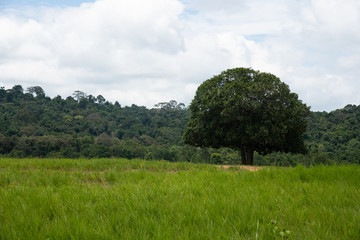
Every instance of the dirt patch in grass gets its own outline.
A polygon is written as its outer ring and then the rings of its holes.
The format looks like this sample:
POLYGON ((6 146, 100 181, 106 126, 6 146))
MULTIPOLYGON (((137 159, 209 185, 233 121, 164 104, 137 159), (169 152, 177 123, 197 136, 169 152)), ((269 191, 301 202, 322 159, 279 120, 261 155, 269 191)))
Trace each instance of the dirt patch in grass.
POLYGON ((253 172, 257 171, 261 169, 262 169, 262 167, 256 166, 239 165, 219 165, 218 168, 228 169, 233 168, 245 169, 253 172))

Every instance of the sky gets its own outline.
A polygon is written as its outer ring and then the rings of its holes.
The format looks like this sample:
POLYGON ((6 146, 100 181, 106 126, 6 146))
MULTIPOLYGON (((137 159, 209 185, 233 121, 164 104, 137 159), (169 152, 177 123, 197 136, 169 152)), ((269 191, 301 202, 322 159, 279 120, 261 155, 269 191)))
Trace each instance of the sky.
POLYGON ((111 102, 117 101, 123 106, 134 104, 151 108, 157 103, 173 100, 189 105, 201 83, 227 69, 238 67, 250 67, 257 71, 273 73, 289 86, 291 91, 297 93, 300 99, 315 111, 331 111, 349 104, 360 105, 360 0, 151 0, 41 0, 0 0, 0 85, 8 89, 20 84, 26 89, 31 86, 41 86, 49 97, 61 96, 65 98, 78 90, 94 96, 101 95, 111 102))

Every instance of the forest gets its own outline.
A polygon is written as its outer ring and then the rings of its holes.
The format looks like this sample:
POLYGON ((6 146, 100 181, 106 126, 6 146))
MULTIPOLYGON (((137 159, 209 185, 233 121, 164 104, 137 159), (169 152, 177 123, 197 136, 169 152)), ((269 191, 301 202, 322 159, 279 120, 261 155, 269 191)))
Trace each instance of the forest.
MULTIPOLYGON (((25 91, 21 85, 16 85, 10 89, 0 88, 0 157, 23 158, 27 157, 50 158, 103 158, 118 157, 131 159, 136 158, 148 160, 165 160, 175 162, 211 163, 216 164, 239 164, 241 156, 238 152, 228 148, 213 149, 192 147, 183 143, 182 137, 190 115, 189 109, 185 105, 174 100, 159 103, 150 109, 138 105, 124 106, 117 102, 111 103, 102 96, 94 96, 80 91, 76 91, 65 99, 60 96, 52 98, 48 97, 40 86, 29 87, 25 91)), ((307 119, 308 125, 307 130, 303 136, 308 151, 306 155, 275 152, 264 156, 255 153, 254 160, 255 165, 293 166, 301 164, 306 166, 322 164, 340 164, 344 163, 359 164, 360 148, 360 106, 348 105, 343 108, 329 112, 312 112, 307 119)))

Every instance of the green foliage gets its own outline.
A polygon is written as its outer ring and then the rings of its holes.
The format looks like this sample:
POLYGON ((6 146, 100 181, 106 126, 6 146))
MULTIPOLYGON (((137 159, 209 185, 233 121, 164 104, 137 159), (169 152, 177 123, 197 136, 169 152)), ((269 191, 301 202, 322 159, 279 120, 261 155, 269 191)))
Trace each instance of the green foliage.
POLYGON ((305 153, 306 149, 303 142, 302 135, 306 128, 305 118, 309 113, 309 108, 299 100, 296 94, 290 92, 289 87, 274 75, 245 68, 238 68, 225 71, 204 82, 198 89, 190 106, 191 116, 183 137, 185 143, 202 147, 229 147, 242 151, 243 164, 253 164, 253 151, 263 154, 278 151, 300 153, 305 153))
POLYGON ((217 153, 213 153, 212 155, 211 153, 210 162, 210 163, 214 164, 218 164, 222 163, 221 154, 217 153))
POLYGON ((8 90, 1 88, 0 93, 0 144, 0 155, 6 155, 16 157, 47 157, 51 156, 68 157, 110 157, 143 158, 148 152, 152 152, 155 159, 162 159, 173 160, 169 150, 167 146, 183 146, 181 137, 188 118, 188 112, 184 105, 173 100, 168 103, 162 103, 160 108, 149 109, 134 105, 122 108, 119 103, 111 104, 101 95, 95 97, 80 91, 75 91, 73 96, 63 99, 59 96, 52 99, 46 97, 41 87, 37 86, 28 88, 28 93, 23 93, 22 86, 18 85, 8 90))
MULTIPOLYGON (((111 104, 100 96, 98 98, 79 91, 75 97, 79 97, 79 102, 71 96, 63 100, 59 95, 52 99, 46 96, 41 87, 29 87, 26 94, 19 84, 10 89, 0 88, 0 156, 21 158, 28 157, 62 157, 77 158, 84 157, 88 158, 105 157, 143 158, 151 152, 147 158, 172 161, 210 163, 212 154, 217 153, 221 155, 221 160, 219 164, 240 164, 241 152, 228 148, 219 149, 194 147, 184 144, 182 140, 183 133, 190 116, 190 112, 184 105, 173 100, 167 103, 159 103, 155 108, 151 109, 134 105, 122 107, 119 103, 111 104)), ((300 163, 306 166, 322 164, 328 165, 346 163, 360 164, 360 106, 348 105, 347 106, 329 113, 323 112, 312 112, 306 120, 308 124, 307 130, 302 136, 309 151, 308 155, 275 152, 262 156, 260 150, 254 154, 254 165, 295 166, 300 163)))
POLYGON ((308 119, 309 124, 309 128, 304 137, 308 144, 310 153, 313 155, 317 163, 329 164, 346 162, 360 164, 360 106, 348 105, 341 109, 336 110, 329 113, 323 112, 313 112, 308 119))

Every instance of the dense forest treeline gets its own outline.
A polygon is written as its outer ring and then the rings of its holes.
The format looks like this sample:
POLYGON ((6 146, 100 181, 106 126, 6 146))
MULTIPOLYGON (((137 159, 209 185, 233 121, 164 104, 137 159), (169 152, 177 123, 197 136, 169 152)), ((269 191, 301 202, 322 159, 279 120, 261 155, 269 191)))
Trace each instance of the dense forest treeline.
MULTIPOLYGON (((153 159, 164 159, 170 161, 204 162, 224 164, 235 164, 240 162, 240 157, 238 152, 226 148, 218 149, 202 149, 184 145, 182 141, 182 136, 189 118, 189 111, 183 103, 178 103, 174 100, 157 104, 151 109, 134 105, 122 107, 118 102, 111 103, 102 96, 92 96, 80 91, 75 91, 73 95, 64 99, 59 96, 51 98, 46 95, 41 87, 37 86, 31 87, 25 90, 19 84, 10 89, 0 88, 0 156, 7 157, 51 157, 74 158, 115 157, 153 159)), ((308 120, 308 131, 303 135, 309 150, 309 154, 301 155, 274 153, 265 156, 255 155, 254 163, 258 165, 279 165, 286 166, 301 163, 305 165, 315 164, 342 163, 359 163, 360 149, 360 106, 348 105, 344 108, 330 112, 312 112, 308 120)))

